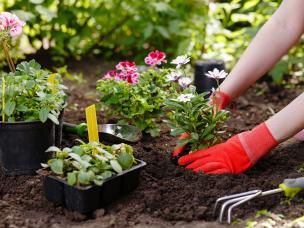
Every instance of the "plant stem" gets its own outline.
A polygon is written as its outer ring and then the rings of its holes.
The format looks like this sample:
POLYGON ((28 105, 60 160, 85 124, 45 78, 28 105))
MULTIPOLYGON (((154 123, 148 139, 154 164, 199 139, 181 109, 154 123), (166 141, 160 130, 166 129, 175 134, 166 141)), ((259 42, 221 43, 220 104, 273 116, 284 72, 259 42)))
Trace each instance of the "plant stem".
POLYGON ((15 72, 16 71, 15 68, 13 61, 10 56, 6 41, 3 41, 2 45, 3 47, 4 53, 8 64, 11 72, 15 72))
POLYGON ((3 75, 2 82, 2 122, 5 122, 5 86, 6 88, 5 83, 5 78, 3 75))

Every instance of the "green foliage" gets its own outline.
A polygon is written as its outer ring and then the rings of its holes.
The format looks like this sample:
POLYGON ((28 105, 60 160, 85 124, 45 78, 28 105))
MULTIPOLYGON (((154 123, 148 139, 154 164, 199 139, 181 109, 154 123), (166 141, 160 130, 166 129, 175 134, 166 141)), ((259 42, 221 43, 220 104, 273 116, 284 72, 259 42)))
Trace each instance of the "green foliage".
POLYGON ((171 135, 176 136, 180 136, 181 134, 186 132, 189 133, 189 137, 178 142, 179 145, 183 145, 187 144, 191 146, 191 151, 195 151, 201 149, 207 148, 219 142, 221 133, 220 128, 224 122, 228 117, 227 111, 223 110, 219 111, 215 113, 214 107, 209 104, 209 99, 205 99, 206 93, 198 94, 193 90, 189 89, 184 91, 185 93, 180 95, 177 99, 171 99, 165 102, 165 108, 169 110, 168 115, 167 122, 171 130, 171 135))
POLYGON ((8 122, 23 121, 28 121, 39 120, 44 123, 48 119, 52 120, 54 123, 58 124, 58 117, 65 104, 66 95, 63 90, 65 88, 60 82, 60 77, 58 74, 54 81, 54 84, 50 84, 48 80, 51 74, 50 72, 43 70, 39 64, 33 60, 29 62, 22 62, 16 66, 16 73, 3 74, 1 78, 0 98, 1 102, 1 108, 0 110, 8 122), (3 78, 5 81, 5 91, 2 90, 3 78), (4 95, 4 104, 5 106, 3 111, 3 93, 4 95))
POLYGON ((154 136, 158 136, 160 132, 159 124, 163 115, 162 108, 165 100, 176 95, 176 91, 175 84, 166 81, 166 76, 170 70, 168 69, 150 69, 150 70, 143 72, 139 78, 139 83, 131 85, 125 81, 116 81, 112 79, 102 79, 97 82, 97 89, 100 95, 99 99, 100 103, 99 104, 107 119, 116 118, 120 120, 119 123, 126 123, 137 126, 141 130, 154 136))
POLYGON ((119 144, 108 146, 95 142, 85 143, 81 141, 80 145, 69 148, 65 148, 61 150, 58 148, 53 146, 48 149, 47 152, 55 152, 56 154, 53 158, 49 160, 47 164, 43 164, 43 168, 49 168, 52 174, 62 177, 67 181, 69 185, 92 185, 90 184, 102 185, 105 180, 116 174, 120 173, 124 170, 130 169, 136 162, 133 153, 133 149, 130 145, 124 144, 119 144))
POLYGON ((26 39, 35 49, 48 48, 52 51, 55 57, 65 57, 70 56, 79 57, 90 53, 108 55, 114 56, 112 52, 118 52, 123 55, 135 55, 140 60, 147 51, 142 49, 166 49, 167 53, 173 54, 188 53, 198 56, 203 44, 205 23, 208 7, 207 1, 203 0, 170 0, 166 1, 150 0, 88 0, 84 1, 70 0, 3 0, 0 4, 0 10, 9 11, 15 13, 27 22, 27 28, 25 29, 26 39))
MULTIPOLYGON (((218 58, 225 61, 228 67, 232 67, 247 47, 252 39, 260 28, 270 17, 278 7, 281 1, 273 0, 235 0, 231 1, 225 0, 221 0, 214 3, 209 3, 209 19, 206 30, 205 52, 203 54, 203 58, 208 59, 218 58)), ((302 38, 299 43, 293 48, 273 68, 269 73, 274 81, 281 84, 284 80, 284 76, 303 76, 304 71, 303 68, 304 48, 303 47, 304 39, 302 38)))

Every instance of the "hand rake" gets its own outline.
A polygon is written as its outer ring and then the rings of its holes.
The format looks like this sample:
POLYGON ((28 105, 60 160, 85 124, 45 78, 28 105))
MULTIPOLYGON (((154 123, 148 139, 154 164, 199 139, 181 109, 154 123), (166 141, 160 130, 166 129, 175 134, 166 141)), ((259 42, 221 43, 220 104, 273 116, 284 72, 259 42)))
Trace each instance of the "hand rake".
POLYGON ((279 185, 279 188, 267 191, 257 190, 253 190, 241 193, 225 196, 217 199, 215 204, 213 213, 215 217, 219 209, 218 221, 222 223, 226 220, 224 219, 227 218, 227 223, 230 224, 232 219, 232 210, 240 205, 245 203, 250 200, 261 197, 279 193, 284 191, 285 195, 290 198, 292 198, 299 192, 304 189, 304 177, 293 179, 285 179, 283 183, 279 185), (225 216, 226 211, 227 215, 225 216))

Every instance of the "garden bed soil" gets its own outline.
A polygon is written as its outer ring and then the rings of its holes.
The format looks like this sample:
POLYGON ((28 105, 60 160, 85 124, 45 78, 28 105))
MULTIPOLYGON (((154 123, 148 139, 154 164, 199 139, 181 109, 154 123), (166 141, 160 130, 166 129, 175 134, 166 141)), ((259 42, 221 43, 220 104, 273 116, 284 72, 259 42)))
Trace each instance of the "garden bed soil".
MULTIPOLYGON (((304 162, 304 143, 297 142, 291 139, 275 149, 266 157, 260 161, 249 171, 240 175, 211 175, 197 174, 174 165, 171 161, 170 153, 175 145, 175 138, 169 135, 168 129, 164 125, 161 138, 153 138, 145 136, 142 141, 134 145, 136 157, 147 162, 147 166, 141 173, 141 181, 139 187, 132 193, 122 199, 103 209, 99 209, 90 214, 84 215, 66 210, 47 201, 43 195, 42 188, 42 177, 36 176, 6 177, 0 174, 0 227, 153 227, 221 227, 218 223, 213 222, 212 211, 216 199, 221 196, 256 189, 269 190, 277 187, 284 178, 301 176, 298 170, 304 162)), ((277 90, 262 83, 249 90, 246 94, 238 99, 231 110, 231 118, 227 124, 227 133, 226 137, 250 128, 263 121, 286 105, 302 91, 299 89, 277 90)), ((294 219, 304 214, 304 207, 300 200, 293 201, 290 205, 282 203, 284 199, 281 193, 252 201, 235 210, 234 218, 246 219, 255 215, 258 210, 267 209, 274 213, 284 214, 286 219, 294 219)), ((83 109, 97 100, 93 93, 95 86, 96 77, 86 77, 87 83, 77 88, 74 83, 68 82, 71 89, 70 93, 69 104, 65 111, 65 120, 76 123, 85 120, 83 109)), ((72 145, 75 137, 64 135, 63 141, 65 145, 72 145)), ((99 118, 102 124, 102 113, 99 118)))

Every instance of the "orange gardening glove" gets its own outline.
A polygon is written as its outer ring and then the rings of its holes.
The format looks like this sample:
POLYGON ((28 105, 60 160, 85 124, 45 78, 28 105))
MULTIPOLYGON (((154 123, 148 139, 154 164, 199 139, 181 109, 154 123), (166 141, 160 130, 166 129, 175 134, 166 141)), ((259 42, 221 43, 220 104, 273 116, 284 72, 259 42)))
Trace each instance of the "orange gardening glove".
POLYGON ((262 123, 250 131, 246 131, 234 136, 225 142, 214 146, 207 149, 199 150, 188 155, 182 157, 178 160, 178 164, 182 166, 186 166, 186 169, 191 169, 196 172, 201 171, 205 173, 215 174, 228 173, 239 174, 245 171, 251 167, 262 157, 279 143, 274 138, 265 123, 262 123))
MULTIPOLYGON (((216 102, 215 103, 220 110, 226 108, 229 104, 231 101, 231 99, 229 95, 225 93, 220 91, 216 91, 212 96, 211 94, 210 101, 211 105, 215 104, 212 102, 216 102)), ((175 159, 176 161, 179 157, 178 155, 183 152, 186 146, 187 145, 182 145, 184 146, 179 146, 175 147, 174 152, 173 150, 172 156, 176 158, 175 159)), ((187 138, 189 135, 189 133, 184 133, 177 139, 180 140, 187 138)))

